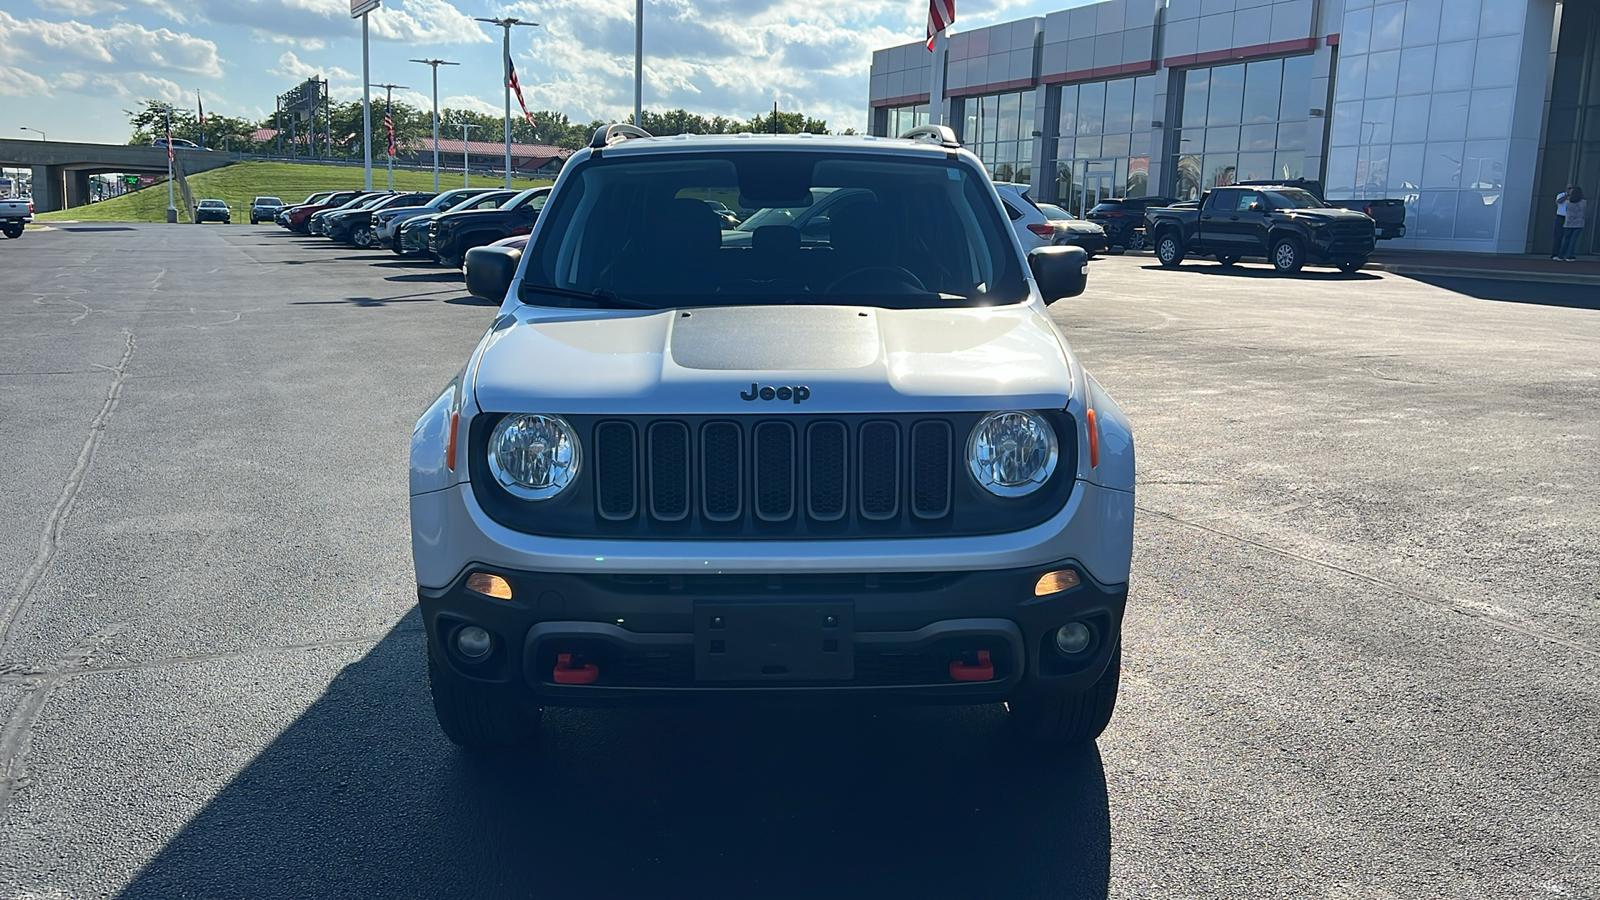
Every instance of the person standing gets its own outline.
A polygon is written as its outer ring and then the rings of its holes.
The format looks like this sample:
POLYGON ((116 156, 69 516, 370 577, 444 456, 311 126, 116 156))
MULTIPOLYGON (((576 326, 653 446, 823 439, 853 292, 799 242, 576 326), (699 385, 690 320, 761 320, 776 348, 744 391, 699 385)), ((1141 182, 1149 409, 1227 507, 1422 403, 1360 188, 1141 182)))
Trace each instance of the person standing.
POLYGON ((1557 221, 1552 246, 1552 252, 1551 259, 1559 259, 1561 255, 1561 248, 1565 233, 1565 220, 1567 213, 1568 198, 1573 185, 1569 184, 1564 190, 1557 194, 1557 221))
POLYGON ((1564 236, 1559 255, 1563 260, 1572 261, 1576 259, 1576 251, 1579 237, 1586 224, 1586 201, 1581 187, 1574 186, 1567 192, 1566 211, 1564 223, 1564 236))

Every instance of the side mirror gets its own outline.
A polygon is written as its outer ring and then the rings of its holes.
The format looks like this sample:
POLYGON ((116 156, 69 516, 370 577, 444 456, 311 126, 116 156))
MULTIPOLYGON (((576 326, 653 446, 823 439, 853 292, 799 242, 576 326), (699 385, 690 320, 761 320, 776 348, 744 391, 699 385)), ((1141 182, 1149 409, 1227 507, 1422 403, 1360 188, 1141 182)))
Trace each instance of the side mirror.
POLYGON ((1050 304, 1059 299, 1077 296, 1085 291, 1088 274, 1088 253, 1082 248, 1073 246, 1053 245, 1034 249, 1028 253, 1028 262, 1045 303, 1050 304))
POLYGON ((469 249, 465 257, 465 276, 467 291, 473 296, 499 304, 503 301, 515 275, 522 253, 519 249, 486 246, 469 249))

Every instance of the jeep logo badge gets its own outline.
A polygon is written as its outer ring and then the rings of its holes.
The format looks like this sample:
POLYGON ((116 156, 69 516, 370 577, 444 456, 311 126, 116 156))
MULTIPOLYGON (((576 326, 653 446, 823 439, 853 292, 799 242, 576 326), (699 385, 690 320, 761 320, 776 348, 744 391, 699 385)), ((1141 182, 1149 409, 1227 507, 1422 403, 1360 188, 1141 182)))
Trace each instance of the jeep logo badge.
POLYGON ((748 401, 754 401, 758 399, 765 401, 777 400, 782 401, 791 401, 795 404, 801 403, 810 398, 810 388, 804 385, 796 386, 762 386, 753 382, 749 390, 740 392, 741 399, 748 401))

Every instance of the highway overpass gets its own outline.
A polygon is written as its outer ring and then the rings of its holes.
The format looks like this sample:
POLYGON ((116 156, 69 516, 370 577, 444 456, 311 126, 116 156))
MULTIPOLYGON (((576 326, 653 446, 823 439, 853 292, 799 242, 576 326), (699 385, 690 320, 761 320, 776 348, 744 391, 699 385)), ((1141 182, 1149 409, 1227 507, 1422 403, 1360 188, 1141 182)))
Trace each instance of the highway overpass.
MULTIPOLYGON (((155 147, 15 139, 0 139, 0 165, 8 167, 31 167, 34 205, 38 213, 86 205, 90 200, 89 175, 112 173, 166 173, 168 161, 166 148, 155 147)), ((178 148, 175 153, 187 176, 228 165, 232 161, 228 154, 178 148)))

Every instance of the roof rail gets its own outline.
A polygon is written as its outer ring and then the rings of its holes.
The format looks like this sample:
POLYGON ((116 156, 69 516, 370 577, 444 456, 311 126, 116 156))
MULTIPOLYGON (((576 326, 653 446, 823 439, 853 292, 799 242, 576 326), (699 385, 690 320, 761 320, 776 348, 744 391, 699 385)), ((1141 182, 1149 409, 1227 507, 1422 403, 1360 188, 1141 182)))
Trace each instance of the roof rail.
POLYGON ((903 139, 922 140, 937 143, 944 147, 954 149, 960 148, 961 144, 950 127, 942 125, 924 125, 913 128, 899 136, 903 139))
POLYGON ((589 145, 591 149, 600 149, 628 139, 654 137, 648 132, 631 124, 621 123, 615 123, 598 128, 595 132, 589 145))

